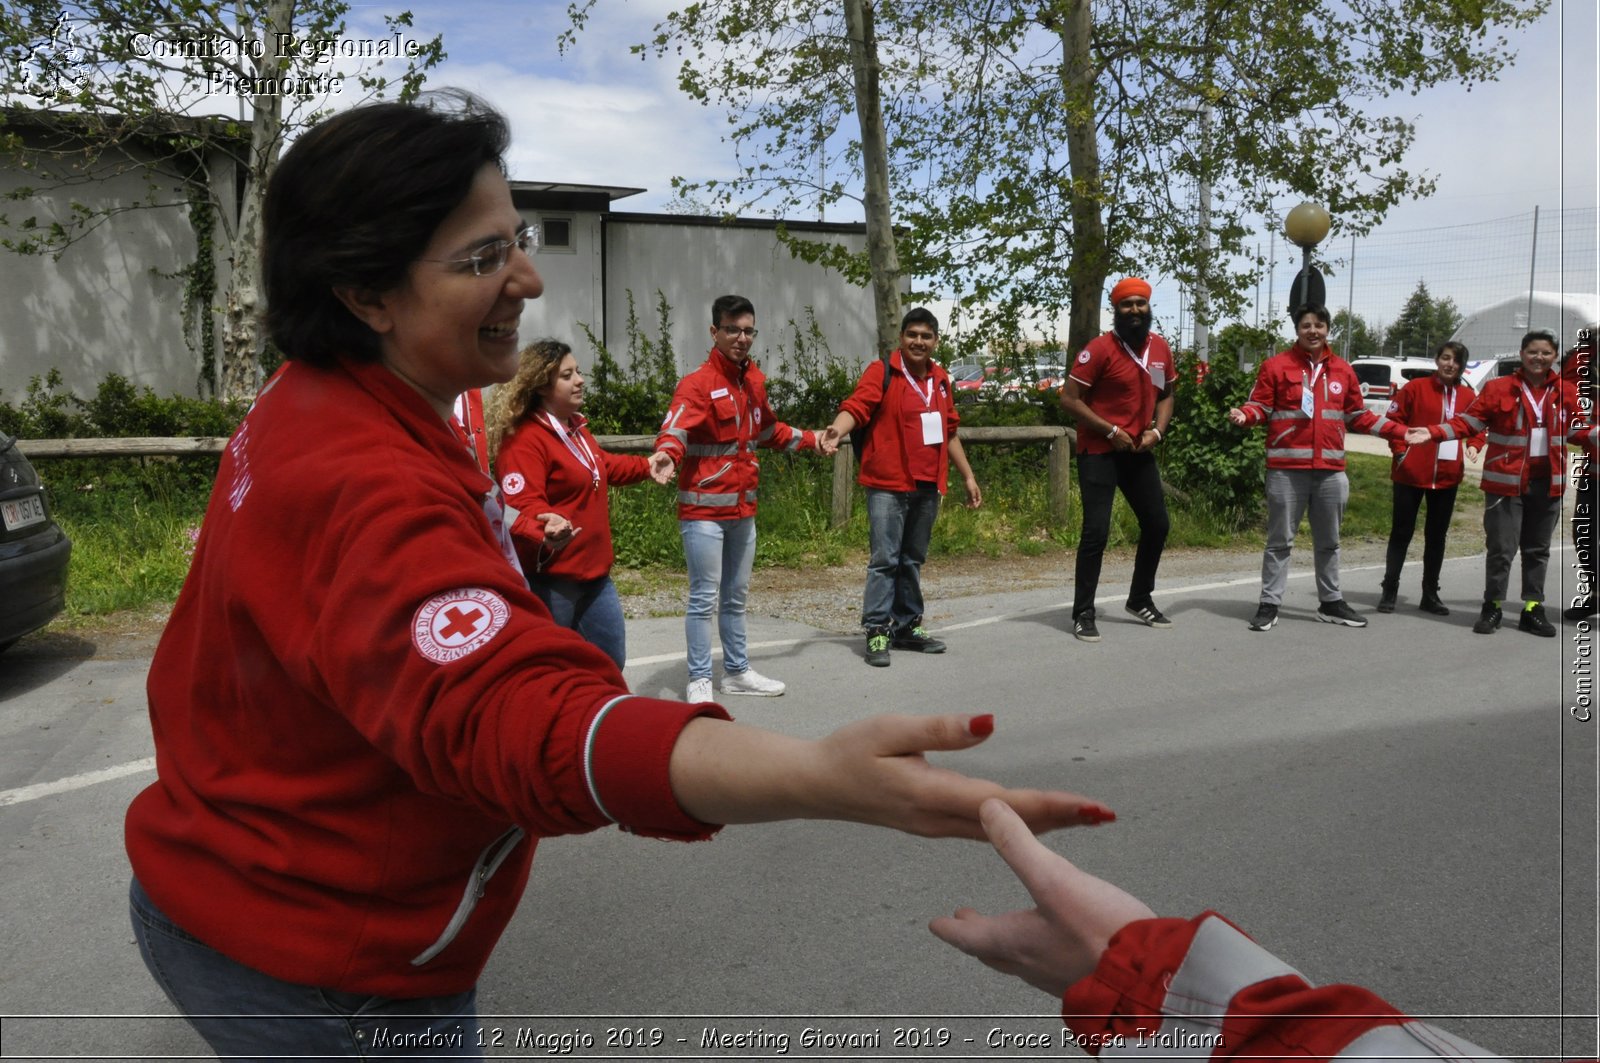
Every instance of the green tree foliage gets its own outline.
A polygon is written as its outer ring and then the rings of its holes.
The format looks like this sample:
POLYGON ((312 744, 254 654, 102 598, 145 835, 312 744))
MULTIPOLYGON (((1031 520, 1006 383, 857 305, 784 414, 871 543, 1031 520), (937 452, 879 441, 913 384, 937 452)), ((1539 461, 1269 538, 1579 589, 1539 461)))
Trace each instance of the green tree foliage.
MULTIPOLYGON (((396 91, 402 100, 417 94, 428 71, 445 57, 440 38, 414 43, 400 59, 405 69, 392 81, 382 73, 384 58, 366 59, 353 76, 341 79, 332 61, 347 36, 345 0, 29 0, 0 7, 0 94, 27 102, 26 123, 0 115, 0 148, 35 178, 5 197, 35 210, 41 192, 66 193, 71 203, 60 217, 0 216, 12 235, 2 245, 22 253, 63 253, 81 236, 124 209, 193 208, 196 200, 205 200, 217 225, 215 244, 199 239, 201 255, 215 254, 232 264, 227 288, 208 311, 222 322, 222 393, 235 398, 253 393, 266 345, 258 321, 262 300, 259 261, 260 217, 266 182, 285 143, 298 128, 319 118, 336 93, 344 101, 396 91), (125 171, 147 174, 151 195, 131 205, 71 194, 69 190, 125 171), (40 112, 59 116, 53 136, 24 141, 20 128, 41 128, 40 112), (208 179, 219 157, 234 168, 240 187, 208 179), (239 107, 238 116, 212 116, 219 98, 239 107)), ((389 34, 405 37, 413 18, 405 12, 384 17, 389 34)))
POLYGON ((1342 309, 1334 314, 1330 334, 1330 342, 1332 349, 1348 360, 1366 357, 1376 357, 1382 353, 1382 335, 1370 326, 1360 314, 1352 315, 1348 309, 1342 309))
POLYGON ((1419 280, 1417 286, 1407 299, 1398 317, 1385 333, 1382 346, 1384 355, 1399 357, 1432 357, 1440 344, 1450 337, 1462 320, 1462 314, 1450 298, 1433 299, 1424 281, 1419 280))
MULTIPOLYGON (((1166 480, 1208 510, 1229 528, 1245 528, 1259 520, 1264 493, 1265 433, 1234 427, 1227 419, 1227 411, 1247 401, 1256 376, 1254 369, 1241 370, 1233 358, 1216 358, 1204 378, 1197 383, 1196 362, 1186 354, 1179 357, 1174 420, 1157 454, 1166 480)), ((1226 350, 1227 329, 1218 339, 1218 351, 1226 350)))
MULTIPOLYGON (((1494 78, 1511 59, 1504 33, 1541 15, 1549 0, 1475 2, 1359 0, 1226 3, 1221 0, 1162 0, 1133 12, 1106 0, 974 4, 964 0, 881 0, 873 5, 887 168, 902 270, 957 296, 990 331, 1014 333, 1027 312, 1071 310, 1068 346, 1076 350, 1097 332, 1105 279, 1114 271, 1166 274, 1207 291, 1219 317, 1237 312, 1259 268, 1247 243, 1286 194, 1323 201, 1344 231, 1364 232, 1401 198, 1431 192, 1433 179, 1404 165, 1415 129, 1406 119, 1367 113, 1399 96, 1446 82, 1470 84, 1494 78), (1192 192, 1203 179, 1213 190, 1208 240, 1196 239, 1192 192)), ((670 13, 634 51, 678 61, 680 88, 693 99, 727 110, 739 172, 732 180, 679 185, 732 211, 761 205, 779 217, 824 210, 846 198, 859 199, 869 150, 849 132, 848 118, 860 105, 842 6, 818 0, 701 0, 670 13)), ((579 0, 568 10, 580 29, 599 0, 579 0)), ((840 266, 837 252, 809 252, 840 266)), ((855 276, 871 273, 858 258, 855 276)))

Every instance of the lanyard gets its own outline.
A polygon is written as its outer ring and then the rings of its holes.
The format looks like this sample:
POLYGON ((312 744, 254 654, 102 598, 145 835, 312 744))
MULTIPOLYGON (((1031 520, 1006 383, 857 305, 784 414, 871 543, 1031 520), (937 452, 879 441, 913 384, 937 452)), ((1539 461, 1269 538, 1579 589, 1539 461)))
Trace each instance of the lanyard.
POLYGON ((1454 419, 1456 407, 1457 393, 1455 386, 1446 386, 1443 401, 1443 423, 1454 419))
POLYGON ((1319 376, 1326 367, 1327 363, 1326 359, 1319 361, 1313 361, 1311 364, 1312 367, 1308 382, 1304 370, 1302 374, 1303 387, 1310 389, 1315 389, 1319 376))
POLYGON ((1148 363, 1150 352, 1150 340, 1146 339, 1141 355, 1135 355, 1119 334, 1117 340, 1119 347, 1149 376, 1148 363))
POLYGON ((598 489, 600 482, 599 463, 589 448, 581 432, 569 433, 563 425, 546 410, 544 415, 573 456, 588 470, 591 476, 593 489, 598 489))
POLYGON ((1537 401, 1523 380, 1519 379, 1518 384, 1529 406, 1537 428, 1544 428, 1544 401, 1549 392, 1549 385, 1548 380, 1537 401))
POLYGON ((925 408, 931 409, 933 405, 934 378, 930 368, 927 376, 925 389, 916 383, 915 379, 911 376, 905 366, 904 359, 902 355, 901 371, 908 383, 923 401, 925 408))

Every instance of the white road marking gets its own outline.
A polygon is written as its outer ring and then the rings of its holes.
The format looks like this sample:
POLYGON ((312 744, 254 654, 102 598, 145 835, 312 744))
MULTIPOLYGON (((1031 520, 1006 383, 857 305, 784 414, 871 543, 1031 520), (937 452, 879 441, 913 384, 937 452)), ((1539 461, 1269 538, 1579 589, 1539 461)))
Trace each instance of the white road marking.
POLYGON ((0 792, 0 806, 14 805, 115 780, 155 769, 155 759, 151 757, 128 763, 81 774, 45 783, 36 784, 0 792))

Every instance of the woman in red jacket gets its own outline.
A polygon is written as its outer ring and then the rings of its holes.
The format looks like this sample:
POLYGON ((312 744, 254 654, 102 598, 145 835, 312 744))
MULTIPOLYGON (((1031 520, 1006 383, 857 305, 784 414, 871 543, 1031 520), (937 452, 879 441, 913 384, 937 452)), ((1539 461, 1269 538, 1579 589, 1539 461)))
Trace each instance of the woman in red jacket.
MULTIPOLYGON (((1434 615, 1450 615, 1439 596, 1440 574, 1457 491, 1464 475, 1463 442, 1455 440, 1411 446, 1391 439, 1393 495, 1392 522, 1378 612, 1391 614, 1395 610, 1400 574, 1424 499, 1427 506, 1423 560, 1422 597, 1417 608, 1434 615)), ((1390 404, 1387 417, 1407 427, 1444 423, 1470 406, 1477 394, 1461 381, 1468 355, 1467 347, 1457 341, 1447 341, 1437 350, 1435 374, 1409 381, 1390 404)), ((1469 443, 1482 444, 1478 437, 1469 443)))
POLYGON ((487 422, 495 468, 505 503, 517 511, 509 530, 530 589, 546 604, 557 623, 577 631, 623 667, 626 659, 624 618, 619 596, 609 574, 615 556, 609 522, 608 485, 634 484, 652 476, 661 485, 670 481, 675 465, 660 451, 648 457, 613 454, 600 449, 580 411, 584 402, 584 381, 569 345, 549 338, 524 349, 516 378, 495 392, 487 422))

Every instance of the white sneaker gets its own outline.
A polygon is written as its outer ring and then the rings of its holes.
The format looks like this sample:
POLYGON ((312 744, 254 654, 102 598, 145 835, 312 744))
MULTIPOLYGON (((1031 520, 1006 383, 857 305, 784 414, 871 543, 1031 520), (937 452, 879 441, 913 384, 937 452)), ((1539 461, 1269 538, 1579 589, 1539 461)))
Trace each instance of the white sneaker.
POLYGON ((690 679, 686 692, 685 701, 692 704, 708 702, 713 701, 713 687, 711 678, 690 679))
POLYGON ((781 696, 787 688, 783 682, 763 676, 751 668, 743 672, 724 675, 720 690, 726 694, 734 694, 771 697, 781 696))

